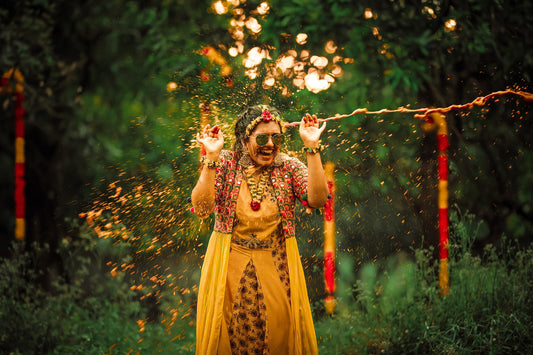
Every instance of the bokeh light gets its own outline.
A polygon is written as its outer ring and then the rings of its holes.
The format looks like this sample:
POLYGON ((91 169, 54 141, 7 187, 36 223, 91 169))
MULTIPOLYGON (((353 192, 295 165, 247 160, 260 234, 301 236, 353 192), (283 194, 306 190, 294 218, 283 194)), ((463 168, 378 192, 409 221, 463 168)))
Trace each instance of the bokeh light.
POLYGON ((228 9, 224 2, 220 0, 214 3, 213 6, 214 11, 219 15, 225 14, 228 10, 228 9))
MULTIPOLYGON (((255 42, 262 30, 260 20, 265 19, 270 10, 270 5, 266 2, 262 2, 255 9, 249 10, 239 1, 217 1, 212 5, 218 15, 231 14, 229 33, 235 42, 227 48, 229 57, 237 57, 243 53, 242 63, 245 69, 245 75, 252 80, 262 77, 261 86, 266 89, 273 88, 277 86, 281 87, 285 97, 291 92, 287 85, 292 85, 298 90, 306 89, 314 93, 320 92, 329 89, 335 80, 343 75, 342 64, 353 63, 353 59, 348 61, 337 53, 338 47, 332 39, 324 42, 324 50, 330 57, 314 54, 305 48, 300 51, 289 49, 279 52, 277 58, 271 58, 270 53, 276 53, 277 48, 265 45, 259 45, 255 42), (255 43, 252 47, 248 47, 249 43, 255 43)), ((286 38, 294 38, 297 45, 304 46, 309 42, 308 34, 301 32, 294 34, 285 34, 286 38)), ((368 8, 366 15, 375 16, 368 8)))
POLYGON ((307 41, 308 35, 304 33, 300 33, 296 35, 296 41, 298 44, 303 45, 307 43, 307 41))
POLYGON ((449 19, 444 23, 445 29, 446 31, 450 32, 455 30, 457 25, 456 21, 453 19, 449 19))

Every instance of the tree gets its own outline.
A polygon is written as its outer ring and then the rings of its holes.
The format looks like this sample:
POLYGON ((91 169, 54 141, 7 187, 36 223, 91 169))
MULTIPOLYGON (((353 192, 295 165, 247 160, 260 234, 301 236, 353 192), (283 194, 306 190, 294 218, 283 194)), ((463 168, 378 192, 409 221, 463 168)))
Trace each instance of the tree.
MULTIPOLYGON (((73 218, 84 206, 97 180, 105 178, 107 166, 123 159, 138 159, 139 155, 152 147, 145 143, 146 135, 140 130, 131 139, 124 139, 124 135, 131 132, 130 124, 133 115, 142 118, 151 113, 166 97, 166 86, 170 72, 198 66, 201 56, 191 54, 199 48, 198 43, 190 41, 216 29, 218 25, 216 19, 202 23, 209 5, 204 2, 189 3, 185 1, 168 3, 139 1, 120 1, 74 2, 58 0, 35 1, 26 0, 14 2, 2 2, 0 17, 2 28, 0 35, 0 68, 6 70, 12 67, 19 68, 25 77, 26 109, 27 203, 28 241, 46 242, 54 246, 68 228, 65 218, 73 218)), ((2 203, 5 207, 0 226, 2 235, 12 236, 13 224, 12 192, 13 180, 13 120, 2 120, 2 163, 3 178, 2 203)), ((3 97, 3 116, 11 117, 13 108, 9 98, 3 97)), ((10 237, 5 237, 3 243, 9 243, 10 237)))
MULTIPOLYGON (((470 102, 473 98, 507 88, 530 90, 533 56, 526 50, 532 44, 531 3, 476 0, 465 2, 446 1, 386 2, 312 1, 269 2, 266 10, 257 2, 247 2, 224 12, 231 21, 232 43, 223 43, 228 47, 238 48, 246 61, 260 52, 256 82, 272 92, 294 93, 291 97, 300 112, 311 108, 328 115, 338 112, 350 112, 356 107, 384 108, 409 104, 418 107, 443 107, 453 104, 470 102), (332 82, 331 87, 313 96, 307 93, 300 79, 314 73, 332 82), (289 56, 293 57, 291 66, 283 61, 289 56), (254 17, 261 27, 254 26, 254 17)), ((451 187, 453 193, 451 203, 473 212, 483 223, 481 235, 488 242, 496 242, 504 232, 527 241, 530 235, 530 196, 525 192, 532 158, 530 144, 525 136, 529 127, 528 104, 511 97, 490 104, 485 109, 457 112, 448 115, 452 145, 450 153, 452 166, 451 187), (510 137, 514 137, 516 146, 509 146, 510 137)), ((410 118, 382 117, 391 123, 386 127, 379 125, 365 117, 337 123, 339 136, 329 135, 330 158, 340 163, 339 170, 357 172, 355 179, 363 179, 362 186, 373 186, 378 193, 398 201, 405 195, 412 214, 419 215, 422 229, 418 230, 416 220, 410 219, 410 224, 434 246, 436 223, 436 141, 433 132, 427 133, 407 122, 410 118), (391 187, 398 192, 392 198, 391 187), (356 142, 363 133, 364 141, 356 142), (407 163, 408 158, 419 163, 407 163), (411 171, 419 167, 416 176, 411 171)), ((354 186, 353 178, 347 201, 366 201, 375 197, 354 186)))

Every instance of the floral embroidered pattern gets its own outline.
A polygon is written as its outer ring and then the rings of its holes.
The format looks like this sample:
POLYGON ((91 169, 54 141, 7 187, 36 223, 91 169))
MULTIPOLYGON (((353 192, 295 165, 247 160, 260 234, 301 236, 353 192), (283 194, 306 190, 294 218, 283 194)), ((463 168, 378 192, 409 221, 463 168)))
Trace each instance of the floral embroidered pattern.
MULTIPOLYGON (((295 218, 295 199, 302 200, 307 191, 307 178, 308 174, 307 167, 297 159, 284 155, 280 155, 281 164, 274 167, 270 177, 281 216, 283 236, 286 238, 295 237, 295 231, 294 220, 295 218)), ((216 172, 215 189, 216 196, 215 219, 215 230, 224 233, 231 234, 235 220, 236 203, 243 178, 243 167, 237 163, 234 151, 229 151, 225 150, 221 152, 220 160, 223 166, 217 168, 216 172)))

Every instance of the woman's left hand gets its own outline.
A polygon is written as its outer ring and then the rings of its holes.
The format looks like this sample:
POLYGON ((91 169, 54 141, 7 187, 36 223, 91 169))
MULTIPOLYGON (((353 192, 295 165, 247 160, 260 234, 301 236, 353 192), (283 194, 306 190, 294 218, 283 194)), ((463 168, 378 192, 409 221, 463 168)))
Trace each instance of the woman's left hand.
POLYGON ((299 133, 305 147, 310 148, 315 148, 319 146, 320 136, 324 130, 326 126, 326 122, 323 122, 323 124, 320 128, 319 124, 318 119, 315 115, 306 114, 302 119, 299 126, 299 133))

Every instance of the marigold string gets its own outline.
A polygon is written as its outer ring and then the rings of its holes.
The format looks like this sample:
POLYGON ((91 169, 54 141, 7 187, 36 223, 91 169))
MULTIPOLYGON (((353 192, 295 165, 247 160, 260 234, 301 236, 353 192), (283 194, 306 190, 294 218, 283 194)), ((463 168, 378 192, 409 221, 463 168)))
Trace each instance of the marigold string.
MULTIPOLYGON (((519 96, 526 102, 533 102, 533 94, 528 92, 512 90, 508 89, 509 90, 497 91, 484 96, 478 97, 471 102, 464 104, 456 104, 441 108, 424 108, 410 109, 402 106, 396 109, 383 109, 375 111, 371 111, 366 108, 359 108, 348 114, 337 114, 333 116, 318 120, 318 123, 350 117, 358 114, 377 115, 388 113, 413 113, 415 118, 419 118, 423 120, 431 120, 430 114, 438 112, 444 114, 453 111, 465 109, 470 109, 476 106, 483 106, 491 99, 511 94, 519 96)), ((300 121, 288 123, 284 127, 291 127, 300 125, 300 121)))

